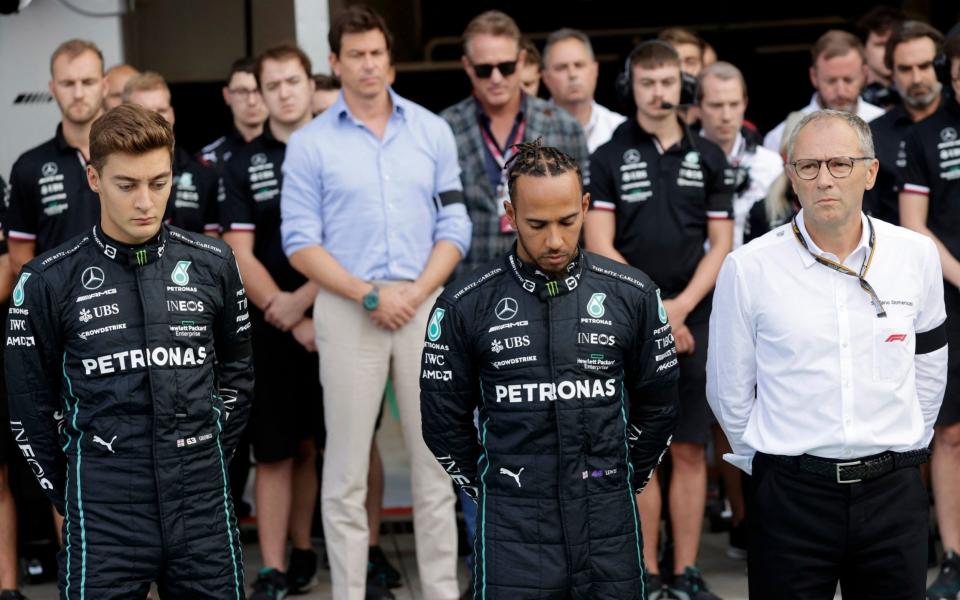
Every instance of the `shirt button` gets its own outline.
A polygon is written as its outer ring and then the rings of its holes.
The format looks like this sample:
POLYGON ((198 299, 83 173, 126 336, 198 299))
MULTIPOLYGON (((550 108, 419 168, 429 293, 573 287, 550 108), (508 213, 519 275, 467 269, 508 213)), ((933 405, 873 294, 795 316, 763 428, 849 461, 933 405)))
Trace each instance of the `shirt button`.
POLYGON ((848 347, 848 343, 845 341, 841 343, 842 348, 846 348, 848 347))

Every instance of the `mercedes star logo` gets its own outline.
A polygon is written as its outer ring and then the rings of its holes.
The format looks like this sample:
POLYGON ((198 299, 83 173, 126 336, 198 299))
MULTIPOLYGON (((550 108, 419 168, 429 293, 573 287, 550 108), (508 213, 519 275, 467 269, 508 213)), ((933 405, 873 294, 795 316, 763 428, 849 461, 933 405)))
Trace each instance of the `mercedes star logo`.
POLYGON ((253 155, 251 159, 251 163, 256 166, 264 165, 267 161, 267 156, 263 153, 258 153, 253 155))
POLYGON ((947 127, 942 129, 940 133, 940 137, 942 142, 949 142, 957 140, 958 135, 956 130, 952 127, 947 127))
POLYGON ((81 282, 84 288, 88 290, 95 290, 99 288, 103 285, 105 278, 104 272, 98 267, 89 267, 84 270, 81 277, 81 282))
POLYGON ((641 159, 641 155, 639 151, 632 148, 623 153, 623 162, 626 164, 634 164, 639 163, 641 159))
POLYGON ((57 163, 53 162, 48 162, 42 165, 41 172, 44 177, 52 177, 58 173, 58 167, 57 163))
POLYGON ((518 305, 515 299, 506 296, 499 301, 496 307, 495 314, 499 320, 506 321, 513 319, 516 315, 518 311, 518 305))

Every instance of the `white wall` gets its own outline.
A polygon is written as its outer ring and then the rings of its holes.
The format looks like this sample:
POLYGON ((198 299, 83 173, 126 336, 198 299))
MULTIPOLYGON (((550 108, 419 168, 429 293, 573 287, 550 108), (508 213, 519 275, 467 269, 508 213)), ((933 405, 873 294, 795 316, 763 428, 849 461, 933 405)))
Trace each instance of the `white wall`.
POLYGON ((296 42, 306 52, 312 64, 314 73, 330 73, 329 58, 330 49, 327 38, 330 25, 330 8, 328 0, 294 0, 294 11, 296 26, 296 42))
MULTIPOLYGON (((57 0, 34 0, 18 14, 0 16, 0 175, 7 181, 13 163, 21 153, 52 137, 59 119, 59 112, 54 101, 14 105, 15 98, 21 93, 46 93, 50 79, 49 60, 52 51, 62 42, 72 38, 93 40, 102 50, 107 68, 120 62, 123 55, 120 17, 98 18, 83 16, 68 9, 57 0)), ((72 0, 72 3, 90 12, 105 13, 120 11, 125 3, 121 0, 72 0)))

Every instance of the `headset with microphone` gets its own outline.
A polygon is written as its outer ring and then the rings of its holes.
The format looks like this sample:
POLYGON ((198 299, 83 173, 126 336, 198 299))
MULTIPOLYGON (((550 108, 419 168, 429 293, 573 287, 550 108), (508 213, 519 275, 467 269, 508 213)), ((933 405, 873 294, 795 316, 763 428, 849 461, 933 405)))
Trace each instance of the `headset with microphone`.
MULTIPOLYGON (((634 106, 632 75, 632 63, 637 54, 646 48, 656 45, 665 49, 675 56, 679 65, 680 58, 674 47, 665 41, 655 39, 643 42, 633 49, 626 58, 622 72, 618 74, 615 83, 616 92, 621 102, 627 106, 634 106)), ((696 77, 681 71, 681 92, 679 103, 675 104, 664 100, 661 104, 661 109, 688 108, 694 105, 696 101, 696 77)))
MULTIPOLYGON (((634 58, 644 49, 654 46, 659 46, 669 51, 679 66, 681 59, 675 48, 665 41, 655 39, 643 42, 633 49, 625 59, 623 71, 619 73, 615 81, 615 85, 618 96, 625 106, 636 107, 633 93, 632 70, 634 58)), ((681 88, 680 101, 676 104, 665 101, 661 101, 660 108, 665 110, 689 108, 695 104, 697 93, 697 81, 695 77, 680 70, 681 88)), ((685 135, 694 151, 700 154, 695 139, 687 122, 681 119, 685 135)))

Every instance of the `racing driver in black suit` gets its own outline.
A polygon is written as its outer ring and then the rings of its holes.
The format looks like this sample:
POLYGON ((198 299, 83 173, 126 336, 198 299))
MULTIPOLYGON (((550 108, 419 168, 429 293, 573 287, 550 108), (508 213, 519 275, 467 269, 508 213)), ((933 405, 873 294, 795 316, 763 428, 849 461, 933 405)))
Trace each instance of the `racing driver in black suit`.
POLYGON ((487 600, 564 599, 621 600, 647 598, 643 587, 642 540, 634 495, 644 487, 670 442, 676 415, 678 370, 673 338, 658 287, 641 271, 582 250, 577 245, 589 200, 576 161, 556 149, 541 146, 539 141, 521 145, 508 171, 510 199, 504 205, 519 238, 513 249, 500 259, 447 287, 437 302, 427 329, 421 376, 421 404, 424 440, 456 483, 478 501, 473 598, 487 600), (474 409, 480 415, 475 429, 474 409))
POLYGON ((56 509, 65 516, 59 575, 60 599, 144 599, 155 581, 163 599, 234 599, 243 597, 243 562, 227 477, 227 464, 246 421, 253 382, 247 300, 235 261, 226 243, 161 224, 172 180, 173 132, 162 116, 134 105, 122 105, 103 115, 92 125, 87 179, 100 198, 100 223, 87 232, 31 260, 21 272, 11 299, 5 342, 11 425, 16 442, 56 509))

